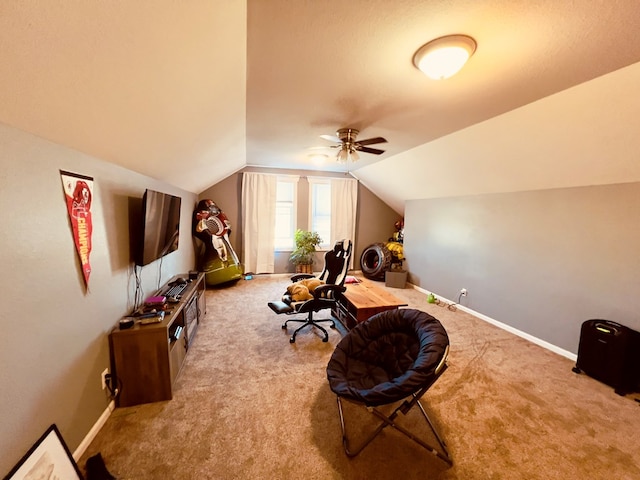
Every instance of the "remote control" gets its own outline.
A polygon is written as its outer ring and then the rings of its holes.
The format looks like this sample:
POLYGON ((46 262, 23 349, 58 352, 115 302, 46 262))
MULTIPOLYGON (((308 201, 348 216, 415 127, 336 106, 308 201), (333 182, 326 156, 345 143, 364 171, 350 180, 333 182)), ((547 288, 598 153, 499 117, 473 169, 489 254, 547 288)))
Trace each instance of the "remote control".
POLYGON ((162 322, 163 318, 161 317, 147 317, 149 318, 145 318, 141 319, 139 323, 142 325, 147 325, 149 324, 158 323, 162 322))
POLYGON ((153 316, 148 315, 141 317, 140 324, 144 325, 162 322, 164 318, 165 314, 163 311, 162 312, 158 312, 153 314, 153 316))

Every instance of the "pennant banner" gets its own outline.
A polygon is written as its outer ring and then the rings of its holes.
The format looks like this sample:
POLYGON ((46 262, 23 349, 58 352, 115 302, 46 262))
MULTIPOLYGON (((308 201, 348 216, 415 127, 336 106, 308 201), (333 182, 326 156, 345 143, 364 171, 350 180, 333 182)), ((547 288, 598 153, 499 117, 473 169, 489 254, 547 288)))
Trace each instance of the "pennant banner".
POLYGON ((92 228, 91 207, 93 192, 93 178, 68 172, 60 171, 65 194, 68 212, 73 232, 77 252, 80 260, 85 282, 87 289, 89 285, 89 277, 91 272, 90 259, 89 260, 92 244, 92 228))

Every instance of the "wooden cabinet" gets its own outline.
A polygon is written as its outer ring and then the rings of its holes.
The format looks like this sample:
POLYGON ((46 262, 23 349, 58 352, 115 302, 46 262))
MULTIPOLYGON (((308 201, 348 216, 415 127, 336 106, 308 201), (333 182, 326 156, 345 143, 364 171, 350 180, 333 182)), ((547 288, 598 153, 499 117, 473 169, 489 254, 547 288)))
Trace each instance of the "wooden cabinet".
MULTIPOLYGON (((116 406, 121 407, 171 399, 173 394, 173 386, 180 373, 185 358, 189 350, 189 346, 193 344, 199 323, 204 316, 206 308, 204 274, 200 273, 196 279, 192 280, 181 294, 180 302, 170 305, 161 322, 143 325, 138 319, 132 328, 120 329, 117 325, 109 335, 112 373, 117 379, 120 392, 116 399, 116 406)), ((178 275, 170 280, 167 285, 155 293, 160 296, 168 290, 168 286, 178 277, 187 278, 187 275, 178 275)))

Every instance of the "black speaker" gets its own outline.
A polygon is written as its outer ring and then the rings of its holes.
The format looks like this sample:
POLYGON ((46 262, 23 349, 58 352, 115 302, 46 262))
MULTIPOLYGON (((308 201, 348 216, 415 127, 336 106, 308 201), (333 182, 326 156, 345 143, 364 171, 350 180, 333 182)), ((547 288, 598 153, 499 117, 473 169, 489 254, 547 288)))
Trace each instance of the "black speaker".
POLYGON ((637 391, 640 384, 640 333, 620 324, 611 321, 599 319, 593 319, 582 322, 577 361, 573 371, 577 373, 583 372, 592 377, 614 388, 616 393, 622 395, 637 391))

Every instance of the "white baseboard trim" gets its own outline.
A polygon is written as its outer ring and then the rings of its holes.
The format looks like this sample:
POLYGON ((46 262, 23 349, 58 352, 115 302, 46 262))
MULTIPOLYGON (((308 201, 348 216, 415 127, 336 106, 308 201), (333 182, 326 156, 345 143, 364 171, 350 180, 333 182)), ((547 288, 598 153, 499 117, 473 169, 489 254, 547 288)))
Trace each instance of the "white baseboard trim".
POLYGON ((107 407, 77 448, 73 454, 73 458, 77 463, 98 433, 104 425, 115 408, 115 403, 112 399, 107 407))
MULTIPOLYGON (((531 342, 573 361, 577 361, 577 355, 527 333, 480 313, 460 304, 456 304, 456 308, 457 308, 478 318, 484 321, 531 342)), ((440 300, 451 304, 455 302, 437 295, 422 288, 415 285, 410 284, 413 288, 427 294, 431 293, 440 300)))

